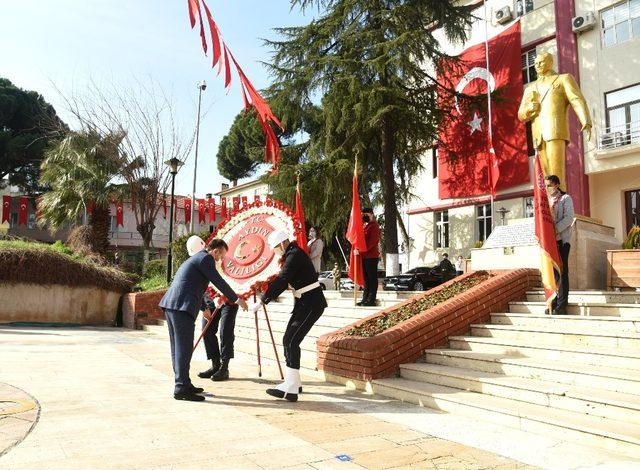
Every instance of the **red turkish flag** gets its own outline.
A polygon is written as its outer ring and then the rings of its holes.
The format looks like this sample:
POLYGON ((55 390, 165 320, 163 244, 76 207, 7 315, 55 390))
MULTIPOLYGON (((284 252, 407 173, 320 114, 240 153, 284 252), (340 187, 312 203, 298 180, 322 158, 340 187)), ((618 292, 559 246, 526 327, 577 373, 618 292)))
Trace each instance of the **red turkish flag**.
POLYGON ((215 202, 213 198, 214 197, 212 197, 208 199, 207 204, 209 220, 210 223, 214 223, 215 219, 215 202))
POLYGON ((346 235, 346 239, 351 243, 351 247, 349 267, 349 276, 358 286, 364 286, 364 278, 361 257, 355 254, 354 249, 362 252, 366 251, 367 247, 364 232, 361 208, 358 191, 357 163, 356 162, 352 183, 352 207, 346 235))
POLYGON ((29 198, 27 197, 20 197, 19 199, 19 203, 18 224, 21 225, 25 225, 27 224, 28 216, 28 210, 29 198))
POLYGON ((3 197, 2 218, 2 223, 6 222, 10 222, 11 202, 11 196, 5 195, 3 197))
POLYGON ((116 219, 117 227, 120 226, 124 227, 124 222, 123 205, 122 201, 117 201, 116 204, 116 219))
POLYGON ((184 200, 185 220, 185 224, 189 224, 191 220, 192 214, 192 210, 191 199, 185 196, 184 200))
POLYGON ((177 222, 178 215, 178 200, 175 196, 173 199, 174 213, 174 222, 177 222))
POLYGON ((256 194, 254 197, 254 203, 260 203, 261 201, 261 200, 260 196, 256 194))
POLYGON ((558 252, 554 219, 550 208, 546 190, 544 177, 538 155, 536 156, 535 163, 534 194, 534 207, 535 233, 540 245, 541 261, 541 278, 547 303, 550 304, 557 295, 558 287, 556 279, 560 277, 562 262, 558 252))
POLYGON ((521 67, 521 46, 520 23, 518 22, 488 41, 489 71, 487 67, 484 43, 466 49, 460 56, 460 62, 442 62, 441 83, 448 90, 455 89, 458 94, 443 92, 439 95, 439 106, 445 113, 439 129, 438 163, 439 193, 440 199, 476 196, 530 182, 525 125, 516 117, 523 90, 521 67), (489 138, 487 103, 487 85, 492 89, 492 121, 493 139, 489 138))
POLYGON ((94 208, 94 204, 93 201, 89 201, 87 205, 87 211, 89 215, 93 215, 94 208))
POLYGON ((240 198, 236 196, 237 197, 233 197, 232 201, 233 205, 233 211, 235 212, 239 210, 240 206, 240 198))
POLYGON ((198 221, 200 224, 206 222, 206 209, 205 200, 203 199, 197 199, 198 209, 198 221))
POLYGON ((166 195, 163 195, 163 197, 162 201, 163 207, 164 219, 168 218, 167 217, 167 202, 166 195))
POLYGON ((242 207, 244 207, 248 205, 248 197, 246 196, 242 196, 241 200, 242 202, 242 207))
POLYGON ((222 197, 221 200, 221 208, 220 212, 222 220, 227 218, 227 201, 225 197, 222 197))
POLYGON ((309 255, 309 249, 307 239, 305 219, 301 196, 299 185, 296 186, 295 199, 295 215, 301 225, 301 230, 297 233, 296 240, 299 247, 309 255))

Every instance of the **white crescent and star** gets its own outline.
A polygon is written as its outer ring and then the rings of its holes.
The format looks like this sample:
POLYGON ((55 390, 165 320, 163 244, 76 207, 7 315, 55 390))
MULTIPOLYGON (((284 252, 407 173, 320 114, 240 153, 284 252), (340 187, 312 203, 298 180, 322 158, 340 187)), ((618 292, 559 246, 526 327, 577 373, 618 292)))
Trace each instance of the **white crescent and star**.
POLYGON ((469 127, 470 125, 471 131, 470 129, 470 134, 472 134, 476 131, 482 131, 482 127, 481 124, 483 120, 483 118, 479 117, 477 113, 475 111, 474 113, 474 119, 468 122, 469 127))
MULTIPOLYGON (((459 81, 455 89, 457 93, 462 93, 471 81, 478 79, 484 80, 487 84, 488 88, 492 93, 495 89, 495 79, 491 73, 484 67, 474 67, 467 72, 459 81)), ((472 120, 466 123, 470 126, 470 134, 472 134, 476 131, 482 131, 481 123, 484 120, 475 112, 472 120)), ((460 110, 458 100, 456 95, 455 100, 455 107, 459 115, 462 114, 460 110)))

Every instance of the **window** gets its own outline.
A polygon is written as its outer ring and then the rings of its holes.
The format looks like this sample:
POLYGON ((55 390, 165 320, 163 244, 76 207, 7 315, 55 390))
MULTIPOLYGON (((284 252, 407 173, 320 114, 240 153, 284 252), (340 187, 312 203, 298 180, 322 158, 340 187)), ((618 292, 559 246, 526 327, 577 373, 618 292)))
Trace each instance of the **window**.
POLYGON ((433 148, 431 149, 432 169, 432 177, 437 179, 438 175, 438 152, 437 148, 433 148))
POLYGON ((632 86, 605 94, 606 118, 606 125, 605 134, 602 136, 601 147, 616 147, 622 145, 640 143, 640 83, 632 86))
POLYGON ((516 16, 520 17, 534 10, 534 4, 533 0, 516 0, 515 4, 515 8, 516 16))
POLYGON ((435 212, 436 236, 436 248, 444 248, 449 246, 449 226, 448 211, 443 211, 435 212))
POLYGON ((114 233, 119 231, 119 228, 117 224, 117 220, 116 216, 110 216, 110 231, 114 233))
POLYGON ((640 0, 627 0, 627 1, 601 11, 601 25, 603 33, 603 42, 605 47, 609 47, 615 45, 633 38, 640 38, 640 0))
POLYGON ((476 206, 477 213, 478 239, 480 241, 485 241, 491 233, 492 227, 492 223, 491 204, 485 204, 476 206))
POLYGON ((627 232, 635 225, 640 226, 640 189, 629 191, 625 191, 626 224, 627 232))
POLYGON ((535 60, 537 56, 536 48, 534 48, 522 54, 521 55, 523 85, 537 80, 537 73, 534 66, 535 60))
POLYGON ((17 228, 18 226, 18 213, 11 213, 10 216, 10 227, 13 228, 17 228))
POLYGON ((533 197, 525 197, 523 201, 524 203, 524 217, 527 218, 533 218, 534 216, 534 206, 533 197))
POLYGON ((32 212, 28 214, 28 229, 32 229, 32 230, 36 228, 36 214, 32 212))

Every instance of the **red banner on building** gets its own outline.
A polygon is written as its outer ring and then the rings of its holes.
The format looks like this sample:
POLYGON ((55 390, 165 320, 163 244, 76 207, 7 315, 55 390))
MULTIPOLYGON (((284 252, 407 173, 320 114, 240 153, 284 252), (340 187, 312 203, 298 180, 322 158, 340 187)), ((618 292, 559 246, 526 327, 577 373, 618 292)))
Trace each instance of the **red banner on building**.
POLYGON ((19 202, 18 225, 26 225, 28 220, 28 212, 29 198, 23 196, 19 198, 19 202))
POLYGON ((220 212, 222 220, 227 218, 227 202, 226 197, 222 197, 221 200, 221 207, 220 212))
POLYGON ((256 203, 260 203, 261 201, 261 200, 260 196, 256 194, 254 197, 254 202, 256 203))
POLYGON ((197 199, 198 209, 198 222, 201 224, 206 222, 206 204, 204 199, 197 199))
POLYGON ((439 129, 438 163, 439 195, 441 199, 477 196, 529 182, 529 172, 525 125, 516 117, 523 90, 521 67, 521 45, 520 23, 519 22, 488 41, 489 65, 487 69, 485 42, 469 48, 460 55, 458 62, 443 62, 440 80, 441 86, 456 93, 440 92, 439 97, 439 107, 446 112, 439 129), (493 137, 490 140, 487 98, 487 86, 491 91, 491 118, 493 137))
POLYGON ((242 202, 242 207, 246 207, 248 204, 248 197, 246 196, 242 196, 241 200, 242 202))
POLYGON ((122 201, 117 201, 116 204, 116 223, 117 227, 121 226, 124 227, 124 222, 123 205, 122 201))
POLYGON ((209 223, 212 224, 215 222, 215 202, 213 198, 214 197, 212 197, 207 200, 208 215, 209 219, 209 223))
POLYGON ((165 220, 167 217, 167 200, 166 195, 163 195, 163 197, 162 201, 164 218, 165 220))
POLYGON ((234 213, 238 211, 240 207, 240 198, 236 196, 232 198, 233 209, 234 213))
POLYGON ((3 197, 2 218, 2 223, 7 222, 11 223, 10 222, 11 206, 11 196, 5 195, 3 197))
POLYGON ((182 200, 184 201, 185 219, 185 224, 189 224, 191 220, 192 214, 192 208, 191 199, 187 197, 186 197, 182 200))
POLYGON ((175 196, 173 199, 174 213, 174 222, 177 222, 178 216, 178 200, 175 196))

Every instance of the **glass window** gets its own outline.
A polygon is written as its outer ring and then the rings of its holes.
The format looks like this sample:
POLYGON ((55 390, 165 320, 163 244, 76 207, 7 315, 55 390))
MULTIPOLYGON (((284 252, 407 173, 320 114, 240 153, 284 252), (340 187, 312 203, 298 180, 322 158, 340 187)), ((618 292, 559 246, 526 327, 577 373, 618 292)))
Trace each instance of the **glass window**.
POLYGON ((533 197, 528 197, 524 198, 524 217, 527 218, 533 218, 534 216, 534 206, 533 197))
POLYGON ((491 233, 492 229, 492 223, 491 204, 485 204, 476 206, 477 217, 478 237, 478 241, 484 241, 488 238, 491 233))
POLYGON ((640 84, 639 84, 605 94, 606 112, 606 128, 600 144, 604 148, 614 148, 618 146, 630 144, 640 143, 640 84))
POLYGON ((601 25, 603 33, 603 42, 606 47, 626 41, 632 38, 640 38, 640 0, 628 0, 624 2, 609 8, 601 12, 601 25))
POLYGON ((537 73, 534 66, 535 61, 537 54, 536 49, 531 50, 526 52, 521 55, 523 84, 526 84, 535 81, 537 78, 537 73))
POLYGON ((36 228, 36 214, 32 212, 28 214, 28 229, 32 229, 32 230, 36 228))
POLYGON ((110 216, 110 231, 112 232, 116 232, 120 231, 118 230, 119 228, 117 224, 117 220, 116 216, 110 216))
POLYGON ((13 228, 19 227, 18 226, 18 213, 11 213, 10 216, 10 227, 13 228))
POLYGON ((516 16, 521 16, 534 10, 534 4, 533 0, 516 0, 515 4, 515 8, 516 16))
POLYGON ((633 225, 640 226, 640 189, 629 191, 625 191, 626 225, 627 233, 633 225))
POLYGON ((443 211, 435 212, 436 234, 436 248, 445 248, 449 246, 449 228, 448 211, 443 211))
POLYGON ((432 177, 437 179, 438 175, 438 152, 437 148, 433 148, 431 149, 432 169, 432 177))

